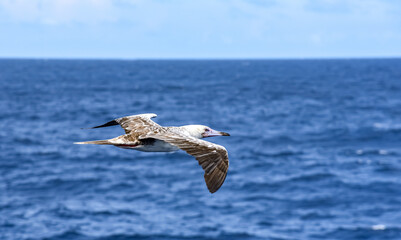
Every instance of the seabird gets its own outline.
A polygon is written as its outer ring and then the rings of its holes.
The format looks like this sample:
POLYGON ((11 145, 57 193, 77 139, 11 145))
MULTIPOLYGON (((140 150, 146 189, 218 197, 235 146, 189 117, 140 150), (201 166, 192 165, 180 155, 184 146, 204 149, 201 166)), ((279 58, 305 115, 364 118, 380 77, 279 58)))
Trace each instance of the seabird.
POLYGON ((102 125, 97 126, 92 128, 99 128, 119 125, 125 130, 125 134, 112 139, 81 142, 75 142, 75 144, 88 144, 111 145, 126 149, 130 149, 147 152, 171 152, 181 149, 194 156, 205 172, 204 177, 208 190, 212 193, 216 192, 221 186, 225 180, 229 164, 228 155, 227 151, 223 146, 208 142, 200 139, 208 137, 221 136, 231 136, 227 133, 214 130, 207 126, 199 125, 188 125, 177 127, 163 127, 151 120, 158 115, 151 113, 128 116, 115 119, 102 125))

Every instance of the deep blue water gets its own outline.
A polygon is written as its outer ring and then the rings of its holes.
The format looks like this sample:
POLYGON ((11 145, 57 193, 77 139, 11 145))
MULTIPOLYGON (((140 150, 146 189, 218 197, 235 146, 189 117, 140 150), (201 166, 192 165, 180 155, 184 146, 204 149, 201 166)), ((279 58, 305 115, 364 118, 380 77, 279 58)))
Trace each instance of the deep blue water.
POLYGON ((99 61, 61 60, 0 60, 0 239, 206 239, 401 239, 401 59, 373 60, 198 61, 99 61), (203 172, 195 159, 183 152, 171 153, 146 153, 116 148, 111 146, 73 145, 75 141, 105 139, 124 134, 120 126, 89 130, 80 129, 101 124, 118 117, 147 112, 158 114, 157 122, 162 125, 202 124, 231 133, 231 137, 207 139, 226 147, 229 152, 230 166, 227 178, 221 189, 213 195, 208 192, 203 179, 203 172))

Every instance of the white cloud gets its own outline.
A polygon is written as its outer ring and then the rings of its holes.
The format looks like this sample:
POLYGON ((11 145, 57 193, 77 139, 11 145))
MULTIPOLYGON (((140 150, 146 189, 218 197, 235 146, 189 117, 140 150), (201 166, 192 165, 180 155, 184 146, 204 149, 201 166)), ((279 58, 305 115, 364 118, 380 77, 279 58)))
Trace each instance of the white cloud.
POLYGON ((249 0, 234 0, 230 1, 218 0, 200 0, 196 1, 178 0, 163 1, 159 0, 0 0, 0 15, 2 11, 11 21, 33 22, 57 24, 76 23, 98 23, 125 20, 144 21, 148 23, 162 22, 166 17, 171 18, 182 17, 182 21, 192 21, 200 23, 208 18, 221 16, 234 21, 236 17, 241 16, 246 18, 257 27, 264 27, 273 24, 278 20, 285 21, 287 17, 294 18, 301 18, 306 15, 310 16, 314 14, 326 15, 331 12, 346 15, 364 16, 373 15, 392 15, 397 12, 393 10, 395 5, 399 5, 393 1, 371 0, 355 0, 351 1, 345 0, 267 0, 263 1, 249 0))
POLYGON ((125 49, 132 49, 132 52, 144 52, 158 56, 164 52, 166 56, 192 56, 194 51, 203 56, 316 56, 361 55, 362 51, 371 52, 372 47, 387 49, 401 38, 401 14, 401 3, 389 0, 232 0, 64 0, 0 0, 0 24, 4 28, 1 32, 11 32, 8 38, 10 42, 19 37, 12 37, 12 31, 21 30, 21 35, 27 35, 32 26, 42 31, 45 40, 53 36, 55 44, 66 34, 66 30, 70 31, 68 36, 80 44, 97 42, 98 48, 106 49, 126 43, 125 49), (54 28, 47 25, 61 26, 54 28))
POLYGON ((0 0, 0 7, 6 15, 8 21, 32 22, 36 23, 49 24, 84 23, 94 23, 106 21, 113 21, 116 19, 115 12, 115 8, 112 0, 0 0))

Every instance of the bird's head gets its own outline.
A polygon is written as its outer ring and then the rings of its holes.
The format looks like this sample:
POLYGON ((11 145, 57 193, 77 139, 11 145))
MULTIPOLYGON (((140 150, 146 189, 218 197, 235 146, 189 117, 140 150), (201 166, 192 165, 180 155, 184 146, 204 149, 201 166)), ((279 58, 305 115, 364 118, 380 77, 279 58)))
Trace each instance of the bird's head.
POLYGON ((201 139, 202 138, 220 136, 230 136, 230 134, 223 132, 215 130, 207 126, 201 125, 187 125, 182 127, 187 131, 190 136, 201 139))

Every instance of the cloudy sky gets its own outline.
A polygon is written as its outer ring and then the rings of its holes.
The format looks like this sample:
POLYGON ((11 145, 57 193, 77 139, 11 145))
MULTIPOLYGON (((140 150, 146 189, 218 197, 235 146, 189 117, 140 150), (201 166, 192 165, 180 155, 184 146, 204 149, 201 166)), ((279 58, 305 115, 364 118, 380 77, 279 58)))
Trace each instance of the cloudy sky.
POLYGON ((370 57, 401 57, 401 1, 395 0, 0 0, 0 57, 69 58, 118 58, 127 59, 150 58, 291 58, 370 57))

